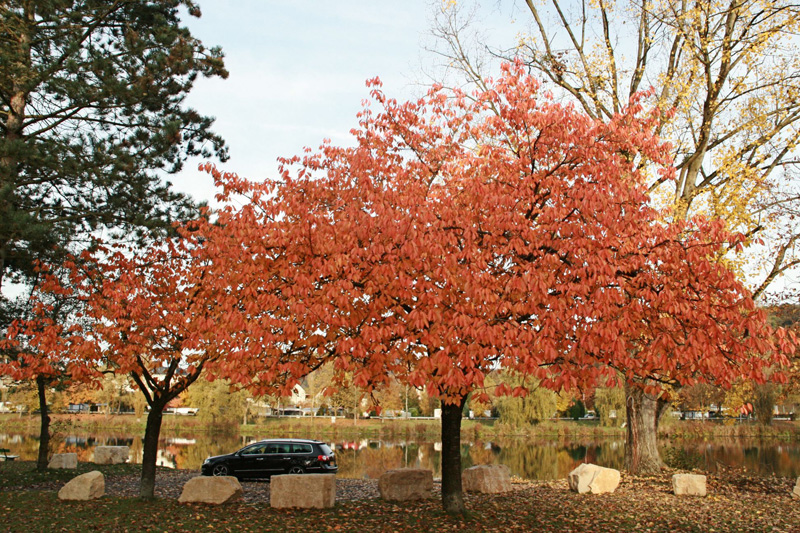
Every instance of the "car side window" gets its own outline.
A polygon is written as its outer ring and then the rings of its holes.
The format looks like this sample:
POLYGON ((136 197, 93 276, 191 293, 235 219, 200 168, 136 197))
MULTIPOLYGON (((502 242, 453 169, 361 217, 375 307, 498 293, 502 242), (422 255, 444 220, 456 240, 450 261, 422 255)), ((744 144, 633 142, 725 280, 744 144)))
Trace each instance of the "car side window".
POLYGON ((268 444, 266 453, 271 454, 276 454, 289 453, 289 445, 284 443, 271 443, 268 444))
POLYGON ((312 451, 312 446, 309 444, 293 444, 292 447, 292 453, 311 453, 312 451))
POLYGON ((242 451, 242 455, 250 455, 263 454, 264 452, 265 445, 263 444, 258 444, 260 445, 255 445, 247 448, 242 451))

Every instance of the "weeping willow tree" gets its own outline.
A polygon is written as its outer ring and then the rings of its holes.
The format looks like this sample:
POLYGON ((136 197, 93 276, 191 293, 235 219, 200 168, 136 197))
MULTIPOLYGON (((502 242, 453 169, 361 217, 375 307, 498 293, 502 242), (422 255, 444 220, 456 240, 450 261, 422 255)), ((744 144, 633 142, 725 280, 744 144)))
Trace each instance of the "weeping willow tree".
POLYGON ((626 406, 624 389, 616 387, 614 388, 601 388, 597 389, 594 400, 597 413, 603 426, 618 426, 626 420, 626 406))
POLYGON ((228 381, 223 379, 210 381, 201 376, 185 393, 184 402, 188 407, 198 408, 197 415, 198 419, 211 425, 231 426, 246 423, 248 411, 248 394, 247 390, 233 389, 228 381))
MULTIPOLYGON (((525 384, 531 389, 525 396, 498 396, 493 402, 498 414, 500 422, 517 428, 532 424, 537 424, 552 417, 557 409, 557 394, 553 391, 536 386, 529 382, 525 384)), ((523 379, 519 376, 509 372, 502 372, 499 376, 499 381, 513 388, 523 384, 523 379)))

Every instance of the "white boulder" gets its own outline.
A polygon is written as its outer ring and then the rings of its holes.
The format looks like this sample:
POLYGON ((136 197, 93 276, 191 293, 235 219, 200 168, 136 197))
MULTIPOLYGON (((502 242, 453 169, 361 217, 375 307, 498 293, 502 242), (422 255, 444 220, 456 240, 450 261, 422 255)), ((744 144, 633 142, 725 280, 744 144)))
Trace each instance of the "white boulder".
POLYGON ((48 464, 48 469, 77 469, 78 462, 77 459, 77 453, 63 453, 59 454, 54 454, 48 464))
POLYGON ((100 498, 105 494, 105 488, 104 477, 102 473, 98 471, 92 471, 75 477, 71 480, 58 491, 58 498, 61 500, 88 500, 100 498))
POLYGON ((620 473, 618 470, 602 467, 593 464, 583 463, 568 474, 568 482, 570 489, 581 494, 586 493, 598 494, 614 492, 618 486, 620 481, 620 473))
POLYGON ((381 498, 388 501, 402 501, 426 499, 431 498, 433 486, 433 474, 431 470, 406 468, 387 471, 380 476, 378 484, 379 493, 381 498))
POLYGON ((706 475, 686 474, 674 474, 672 478, 673 493, 676 495, 683 495, 706 496, 707 492, 706 485, 706 475))
POLYGON ((185 483, 181 494, 178 500, 181 503, 193 503, 222 504, 237 500, 241 498, 243 494, 243 490, 237 478, 230 476, 216 476, 212 477, 204 476, 199 476, 191 479, 185 483))
POLYGON ((97 446, 94 450, 94 464, 119 464, 127 462, 130 456, 130 450, 128 446, 97 446))
POLYGON ((479 465, 465 469, 462 473, 462 487, 465 492, 476 492, 488 494, 507 492, 511 490, 510 469, 505 465, 479 465))
POLYGON ((270 505, 274 508, 331 508, 335 505, 336 487, 336 480, 334 475, 328 474, 289 474, 270 477, 270 505))

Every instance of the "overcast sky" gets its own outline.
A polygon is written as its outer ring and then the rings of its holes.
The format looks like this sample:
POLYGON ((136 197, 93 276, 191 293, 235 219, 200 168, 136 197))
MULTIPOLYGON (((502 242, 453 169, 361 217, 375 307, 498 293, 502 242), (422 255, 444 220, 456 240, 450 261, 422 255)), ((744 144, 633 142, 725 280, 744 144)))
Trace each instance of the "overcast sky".
MULTIPOLYGON (((230 75, 228 79, 199 80, 189 99, 190 104, 204 114, 216 117, 214 128, 229 143, 231 158, 222 168, 252 179, 262 180, 276 175, 276 157, 298 155, 306 145, 316 149, 326 137, 338 144, 348 143, 350 129, 357 125, 356 115, 368 93, 364 81, 377 75, 382 79, 386 93, 403 99, 419 95, 423 90, 421 65, 431 62, 431 55, 423 50, 424 42, 430 42, 429 29, 435 0, 335 0, 199 0, 203 17, 184 19, 192 32, 208 46, 221 45, 230 75)), ((210 177, 196 170, 197 160, 187 163, 185 170, 170 179, 178 189, 189 192, 199 199, 211 200, 214 192, 210 177)), ((511 26, 509 13, 501 14, 493 6, 487 13, 494 13, 497 24, 511 26)))

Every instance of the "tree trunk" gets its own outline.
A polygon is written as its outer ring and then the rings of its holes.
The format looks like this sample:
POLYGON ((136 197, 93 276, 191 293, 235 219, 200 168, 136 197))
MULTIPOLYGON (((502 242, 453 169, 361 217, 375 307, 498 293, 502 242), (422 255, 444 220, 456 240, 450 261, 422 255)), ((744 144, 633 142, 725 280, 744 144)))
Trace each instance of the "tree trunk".
POLYGON ((442 448, 441 457, 442 479, 442 502, 445 512, 452 514, 464 514, 466 510, 463 499, 461 471, 461 454, 460 437, 462 413, 466 398, 462 398, 458 404, 452 404, 442 403, 441 423, 442 427, 442 448))
POLYGON ((666 409, 668 402, 646 394, 641 388, 626 384, 627 422, 627 441, 625 451, 625 467, 628 472, 635 475, 647 475, 659 473, 664 464, 659 453, 657 443, 657 433, 660 416, 666 409))
MULTIPOLYGON (((6 242, 2 242, 4 243, 0 243, 0 295, 2 292, 3 277, 5 265, 6 247, 6 242)), ((4 198, 0 197, 0 209, 4 210, 4 212, 8 212, 5 203, 4 198)))
MULTIPOLYGON (((25 80, 23 75, 15 75, 13 79, 4 128, 5 133, 4 138, 12 147, 23 137, 26 114, 26 107, 29 96, 27 84, 30 80, 25 80)), ((19 185, 17 164, 18 156, 5 155, 0 158, 0 210, 5 216, 13 210, 12 199, 19 185)), ((20 73, 25 72, 30 72, 31 64, 31 33, 35 23, 35 13, 26 6, 24 15, 27 23, 18 37, 17 44, 3 43, 16 48, 12 57, 16 56, 20 59, 12 63, 12 72, 18 68, 20 73)), ((18 223, 12 223, 10 227, 6 226, 3 232, 8 232, 6 238, 0 244, 0 290, 2 287, 6 262, 11 259, 8 255, 9 249, 13 249, 14 240, 19 237, 13 235, 19 230, 18 223)), ((42 423, 44 427, 46 414, 43 410, 42 415, 42 423)), ((14 153, 15 148, 12 148, 10 153, 14 153)), ((44 455, 48 455, 46 447, 44 455)), ((40 448, 40 459, 42 453, 40 448)), ((49 419, 47 425, 49 429, 49 419)))
POLYGON ((37 471, 45 471, 47 468, 50 443, 50 432, 49 434, 50 420, 46 395, 46 379, 42 376, 37 376, 36 380, 39 403, 41 425, 40 426, 40 439, 37 463, 37 471))
POLYGON ((159 438, 162 420, 162 413, 165 405, 158 404, 151 406, 151 410, 147 417, 144 441, 143 446, 142 471, 140 486, 140 499, 154 499, 154 492, 157 454, 159 438))

